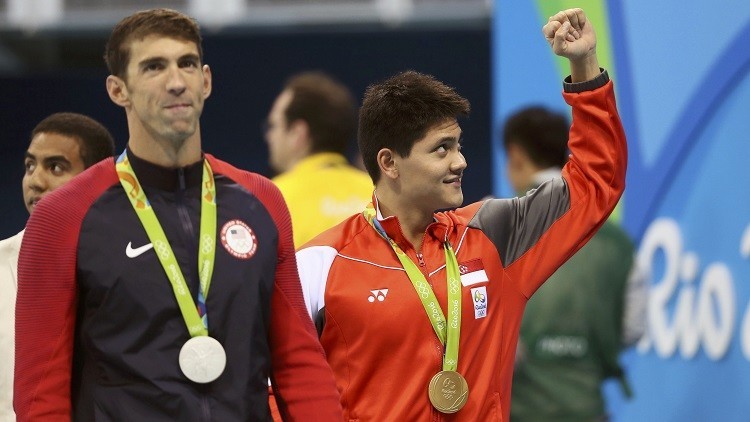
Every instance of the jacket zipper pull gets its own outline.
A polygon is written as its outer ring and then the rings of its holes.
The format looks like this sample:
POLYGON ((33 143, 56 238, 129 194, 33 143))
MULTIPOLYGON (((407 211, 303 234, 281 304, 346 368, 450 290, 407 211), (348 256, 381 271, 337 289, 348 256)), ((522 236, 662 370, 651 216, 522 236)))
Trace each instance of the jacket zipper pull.
POLYGON ((419 263, 419 264, 421 267, 425 267, 426 264, 425 263, 423 259, 423 254, 421 253, 417 253, 416 255, 418 259, 419 263))
POLYGON ((184 172, 184 168, 178 168, 178 178, 180 190, 185 190, 186 188, 185 176, 184 172))

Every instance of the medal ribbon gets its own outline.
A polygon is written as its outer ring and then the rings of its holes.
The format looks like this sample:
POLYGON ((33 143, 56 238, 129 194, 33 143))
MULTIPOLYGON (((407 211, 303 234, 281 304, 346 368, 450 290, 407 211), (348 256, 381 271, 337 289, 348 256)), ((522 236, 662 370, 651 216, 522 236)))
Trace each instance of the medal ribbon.
POLYGON ((443 371, 456 371, 459 351, 459 344, 461 321, 461 290, 460 275, 456 256, 449 242, 444 242, 446 264, 448 299, 448 316, 447 320, 430 285, 423 274, 417 266, 393 240, 389 238, 377 219, 375 210, 371 202, 363 212, 363 216, 370 224, 390 245, 401 263, 416 291, 421 301, 434 330, 444 348, 443 371))
POLYGON ((183 274, 163 229, 134 172, 127 156, 126 150, 117 159, 116 169, 120 181, 157 254, 160 262, 171 284, 181 312, 191 337, 208 336, 208 325, 205 301, 209 290, 215 259, 215 244, 217 219, 216 200, 216 190, 212 171, 208 160, 203 159, 203 171, 201 189, 201 208, 199 242, 199 260, 198 267, 200 284, 197 307, 194 302, 187 287, 183 274))

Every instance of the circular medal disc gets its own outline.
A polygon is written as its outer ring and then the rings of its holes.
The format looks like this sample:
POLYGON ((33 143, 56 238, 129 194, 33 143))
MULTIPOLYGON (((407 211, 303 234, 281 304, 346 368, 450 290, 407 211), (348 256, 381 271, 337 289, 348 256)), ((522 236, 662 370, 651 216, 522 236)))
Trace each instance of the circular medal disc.
POLYGON ((223 347, 216 339, 206 336, 196 336, 187 341, 182 347, 179 354, 179 366, 185 376, 192 381, 198 383, 209 383, 217 379, 224 371, 226 364, 226 354, 223 347))
POLYGON ((433 406, 439 411, 443 413, 456 413, 464 406, 468 398, 469 391, 467 382, 458 372, 452 371, 441 371, 431 378, 428 391, 429 398, 433 406))

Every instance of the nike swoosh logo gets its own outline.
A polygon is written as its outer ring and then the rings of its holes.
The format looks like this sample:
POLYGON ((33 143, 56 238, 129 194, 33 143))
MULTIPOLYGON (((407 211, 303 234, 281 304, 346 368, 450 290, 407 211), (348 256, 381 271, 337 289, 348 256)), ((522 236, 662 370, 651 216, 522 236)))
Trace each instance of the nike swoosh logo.
POLYGON ((137 248, 132 248, 132 246, 131 242, 129 242, 126 248, 126 256, 130 258, 134 258, 139 256, 144 253, 153 248, 153 244, 151 243, 141 246, 137 248))

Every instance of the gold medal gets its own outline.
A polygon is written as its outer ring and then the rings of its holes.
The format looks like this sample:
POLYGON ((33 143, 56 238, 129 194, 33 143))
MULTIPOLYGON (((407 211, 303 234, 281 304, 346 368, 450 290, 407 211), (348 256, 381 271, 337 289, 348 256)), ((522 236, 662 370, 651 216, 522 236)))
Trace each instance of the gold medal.
POLYGON ((458 366, 459 346, 461 323, 462 286, 460 280, 460 273, 456 255, 447 239, 444 242, 446 281, 448 293, 448 317, 446 318, 430 285, 423 273, 416 265, 385 232, 377 222, 377 213, 371 202, 362 214, 370 225, 390 244, 419 297, 430 321, 437 338, 444 347, 443 370, 432 377, 428 387, 428 396, 431 403, 437 411, 447 414, 457 413, 467 402, 469 391, 467 382, 456 370, 458 366))
POLYGON ((464 406, 468 398, 469 390, 468 385, 464 377, 457 372, 453 371, 441 371, 431 378, 428 391, 429 398, 434 408, 443 413, 456 413, 464 406))

